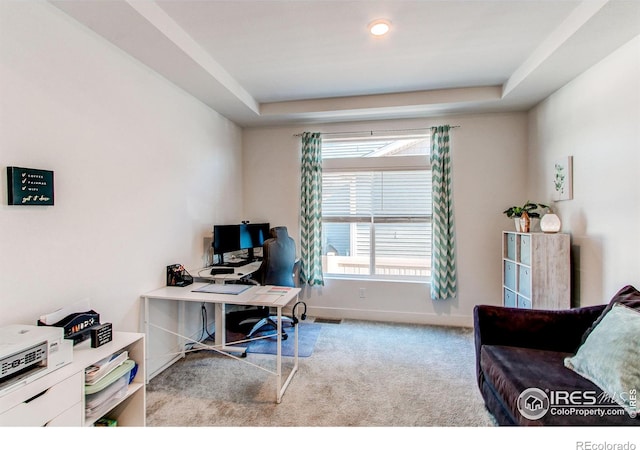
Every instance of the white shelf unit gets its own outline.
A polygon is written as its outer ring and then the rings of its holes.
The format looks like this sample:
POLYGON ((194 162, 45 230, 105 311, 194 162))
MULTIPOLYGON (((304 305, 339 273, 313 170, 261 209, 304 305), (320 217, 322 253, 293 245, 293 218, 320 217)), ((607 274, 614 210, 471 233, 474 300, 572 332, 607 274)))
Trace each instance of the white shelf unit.
POLYGON ((127 350, 130 359, 134 360, 139 365, 134 379, 129 385, 125 396, 107 404, 94 414, 90 416, 85 416, 85 397, 83 388, 83 426, 92 426, 98 419, 105 417, 116 419, 118 426, 134 426, 141 427, 146 425, 145 353, 144 333, 113 332, 113 341, 97 348, 91 348, 89 340, 76 345, 74 349, 74 364, 81 366, 84 376, 84 369, 96 362, 122 350, 127 350))
POLYGON ((15 390, 0 398, 0 426, 91 426, 100 418, 104 416, 118 420, 117 426, 146 426, 145 352, 144 333, 113 332, 112 341, 98 348, 91 348, 89 339, 73 347, 73 362, 15 390), (139 365, 135 378, 128 386, 126 394, 107 405, 90 417, 85 417, 85 368, 109 356, 127 349, 129 357, 139 365))
POLYGON ((532 309, 544 309, 557 310, 570 308, 570 236, 565 233, 526 233, 503 231, 502 280, 503 306, 532 309))

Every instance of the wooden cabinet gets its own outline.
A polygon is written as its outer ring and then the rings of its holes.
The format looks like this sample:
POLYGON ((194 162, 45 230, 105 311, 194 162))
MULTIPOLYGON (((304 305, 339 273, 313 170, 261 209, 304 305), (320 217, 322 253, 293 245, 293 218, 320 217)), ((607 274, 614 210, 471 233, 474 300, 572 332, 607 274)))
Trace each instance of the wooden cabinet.
POLYGON ((504 231, 503 236, 502 276, 503 280, 503 306, 510 307, 557 310, 570 308, 570 236, 565 233, 548 234, 544 233, 522 233, 504 231))
POLYGON ((91 426, 102 417, 117 419, 117 426, 146 426, 145 357, 144 334, 138 333, 114 332, 112 341, 98 348, 91 348, 89 339, 74 347, 73 362, 15 390, 0 398, 0 426, 91 426), (137 372, 134 379, 120 395, 116 396, 90 415, 85 414, 86 407, 85 382, 84 376, 85 368, 109 356, 127 349, 130 358, 138 364, 137 372))

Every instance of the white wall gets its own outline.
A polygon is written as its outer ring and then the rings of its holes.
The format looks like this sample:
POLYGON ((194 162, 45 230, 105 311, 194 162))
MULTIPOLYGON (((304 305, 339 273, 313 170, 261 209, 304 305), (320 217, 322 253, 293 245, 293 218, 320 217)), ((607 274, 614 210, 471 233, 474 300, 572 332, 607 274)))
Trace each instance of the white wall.
MULTIPOLYGON (((179 262, 193 268, 202 265, 203 239, 211 236, 212 223, 240 220, 242 192, 236 181, 241 178, 241 129, 45 2, 0 2, 0 197, 0 325, 12 323, 34 324, 39 316, 81 299, 90 298, 92 307, 101 314, 102 322, 112 322, 115 329, 137 331, 140 323, 140 294, 164 285, 166 265, 179 262), (55 174, 55 206, 7 206, 6 165, 54 170, 55 174)), ((175 310, 166 305, 159 314, 170 323, 175 317, 175 310)), ((198 317, 187 323, 199 327, 198 317)))
POLYGON ((461 116, 433 119, 406 120, 255 129, 247 129, 243 132, 245 216, 252 220, 267 220, 273 225, 286 225, 299 246, 299 184, 300 138, 293 135, 305 131, 332 132, 354 130, 382 130, 424 127, 447 123, 460 126, 451 132, 459 282, 459 296, 457 300, 433 302, 430 298, 428 285, 423 283, 340 280, 325 280, 326 286, 308 289, 304 296, 309 306, 310 314, 320 316, 468 326, 472 325, 472 309, 477 303, 501 304, 501 230, 513 228, 513 223, 501 213, 508 206, 525 202, 526 178, 527 117, 525 113, 510 113, 461 116), (366 289, 366 299, 358 298, 361 286, 366 289))
MULTIPOLYGON (((244 219, 288 226, 298 243, 299 142, 293 135, 305 130, 328 132, 350 130, 402 129, 447 123, 461 126, 452 131, 452 141, 459 283, 459 298, 453 301, 431 302, 426 284, 343 280, 327 280, 326 286, 304 292, 313 315, 470 326, 472 308, 477 303, 500 304, 500 232, 513 226, 500 212, 506 207, 529 199, 540 202, 551 199, 551 163, 557 156, 574 155, 574 200, 556 204, 566 229, 572 233, 576 260, 576 283, 582 304, 602 303, 624 283, 640 284, 640 188, 638 183, 640 103, 639 42, 637 38, 542 103, 530 113, 491 114, 422 119, 242 130, 46 3, 0 1, 0 197, 0 323, 34 323, 38 316, 82 298, 90 298, 92 307, 119 330, 140 329, 140 294, 163 285, 165 265, 180 262, 192 268, 200 265, 212 224, 234 222, 244 219), (56 205, 51 207, 6 206, 6 165, 55 170, 56 205), (368 296, 360 300, 358 293, 363 286, 368 296)), ((167 324, 175 320, 175 308, 162 304, 157 312, 167 324)), ((192 331, 197 328, 196 311, 190 311, 192 331)))
POLYGON ((529 113, 529 168, 531 175, 529 189, 532 197, 541 202, 552 200, 553 163, 557 157, 573 156, 573 200, 561 201, 554 205, 563 223, 563 231, 571 233, 574 265, 573 274, 574 295, 582 306, 606 303, 616 291, 628 283, 640 288, 640 149, 640 36, 631 41, 552 95, 529 113))

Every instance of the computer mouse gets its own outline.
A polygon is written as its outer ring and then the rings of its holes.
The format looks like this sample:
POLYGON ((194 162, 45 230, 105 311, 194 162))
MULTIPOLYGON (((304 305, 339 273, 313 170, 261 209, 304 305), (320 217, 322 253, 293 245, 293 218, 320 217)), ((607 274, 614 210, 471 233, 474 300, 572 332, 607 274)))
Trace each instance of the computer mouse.
POLYGON ((238 272, 237 275, 240 276, 245 275, 242 273, 238 272))

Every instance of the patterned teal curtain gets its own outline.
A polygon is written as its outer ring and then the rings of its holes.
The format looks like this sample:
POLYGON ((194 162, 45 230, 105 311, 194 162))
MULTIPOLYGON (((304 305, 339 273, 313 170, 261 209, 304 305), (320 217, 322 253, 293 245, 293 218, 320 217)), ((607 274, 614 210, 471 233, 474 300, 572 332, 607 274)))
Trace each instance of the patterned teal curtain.
POLYGON ((320 133, 305 132, 302 136, 301 190, 301 257, 300 274, 301 282, 311 286, 324 284, 322 269, 322 174, 321 139, 320 133))
POLYGON ((433 236, 432 255, 431 298, 435 300, 441 300, 453 298, 457 295, 457 277, 456 272, 454 223, 452 197, 452 182, 449 140, 449 125, 435 127, 431 128, 432 140, 431 160, 432 178, 433 212, 432 232, 433 236))

